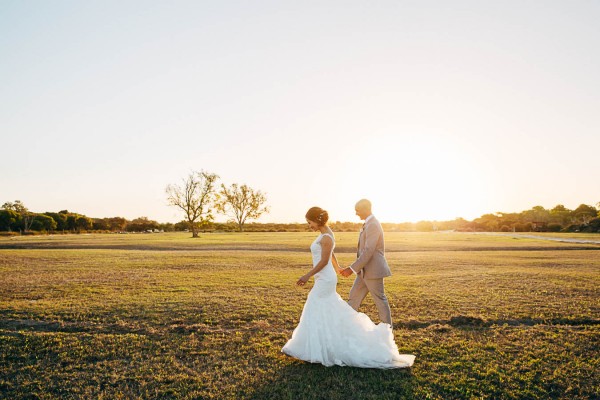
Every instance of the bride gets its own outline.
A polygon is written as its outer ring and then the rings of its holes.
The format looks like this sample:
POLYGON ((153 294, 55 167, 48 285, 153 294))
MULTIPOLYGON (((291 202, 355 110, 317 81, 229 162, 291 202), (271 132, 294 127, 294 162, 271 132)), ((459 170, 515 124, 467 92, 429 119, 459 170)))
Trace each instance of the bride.
POLYGON ((336 291, 337 279, 336 272, 341 270, 334 253, 335 239, 332 230, 327 226, 328 212, 318 207, 313 207, 306 213, 306 220, 312 230, 321 233, 310 246, 314 267, 297 281, 297 285, 302 286, 314 275, 314 285, 309 293, 298 325, 295 329, 290 340, 282 347, 282 352, 295 358, 314 363, 320 363, 326 366, 336 365, 369 368, 399 368, 412 366, 415 356, 399 354, 394 338, 391 326, 385 323, 374 324, 367 315, 356 311, 342 299, 336 291))

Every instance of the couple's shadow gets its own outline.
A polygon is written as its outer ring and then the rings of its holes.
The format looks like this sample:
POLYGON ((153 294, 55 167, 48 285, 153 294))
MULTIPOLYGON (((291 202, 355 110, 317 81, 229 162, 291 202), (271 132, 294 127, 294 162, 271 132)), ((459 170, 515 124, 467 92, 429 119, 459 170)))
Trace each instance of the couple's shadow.
POLYGON ((326 367, 320 364, 316 364, 294 361, 293 363, 282 366, 262 384, 258 385, 255 389, 247 398, 255 400, 262 399, 409 399, 414 398, 417 381, 410 368, 384 370, 336 366, 326 367))

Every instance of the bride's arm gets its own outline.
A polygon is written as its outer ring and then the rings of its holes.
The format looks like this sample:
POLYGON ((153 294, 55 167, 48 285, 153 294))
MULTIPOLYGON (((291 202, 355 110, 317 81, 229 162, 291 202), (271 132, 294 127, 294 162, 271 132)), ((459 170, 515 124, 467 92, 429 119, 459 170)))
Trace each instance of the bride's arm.
POLYGON ((339 264, 336 256, 335 253, 332 253, 332 262, 337 272, 339 273, 344 269, 342 268, 341 268, 339 264))
POLYGON ((324 236, 321 240, 321 246, 322 250, 321 255, 321 259, 308 273, 303 276, 297 281, 297 285, 304 285, 308 280, 311 276, 317 273, 321 270, 328 264, 330 256, 332 253, 333 244, 333 240, 327 236, 324 236))

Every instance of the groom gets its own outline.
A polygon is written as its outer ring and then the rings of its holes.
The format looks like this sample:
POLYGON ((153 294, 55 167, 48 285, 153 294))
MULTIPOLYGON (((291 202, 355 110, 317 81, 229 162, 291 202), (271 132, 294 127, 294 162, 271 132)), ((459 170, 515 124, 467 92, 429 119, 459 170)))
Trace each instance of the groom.
POLYGON ((383 278, 391 276, 391 271, 384 256, 384 241, 383 230, 380 223, 373 215, 371 211, 371 202, 365 198, 357 202, 355 206, 356 215, 365 222, 360 232, 356 262, 339 272, 347 278, 354 272, 357 276, 350 291, 348 304, 357 311, 368 292, 370 293, 376 305, 382 321, 392 326, 391 312, 388 301, 385 295, 383 278))

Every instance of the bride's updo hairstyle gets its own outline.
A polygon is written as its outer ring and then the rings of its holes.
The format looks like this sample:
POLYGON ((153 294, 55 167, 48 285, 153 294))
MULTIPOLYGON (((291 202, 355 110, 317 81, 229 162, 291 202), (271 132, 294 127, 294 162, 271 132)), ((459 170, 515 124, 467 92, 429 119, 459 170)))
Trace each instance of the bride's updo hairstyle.
POLYGON ((312 207, 307 212, 305 217, 309 220, 315 222, 321 226, 323 226, 327 224, 329 217, 327 211, 326 211, 319 207, 312 207))

